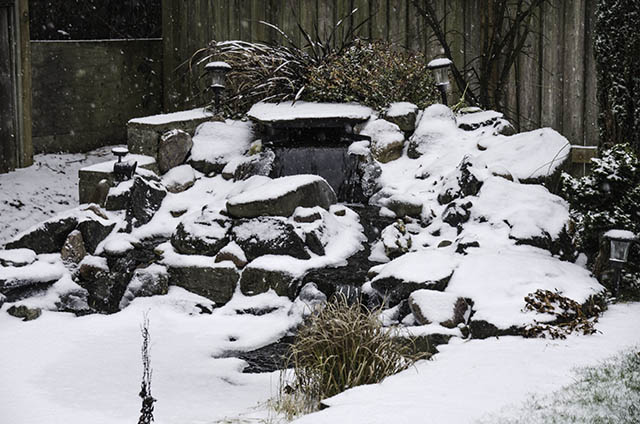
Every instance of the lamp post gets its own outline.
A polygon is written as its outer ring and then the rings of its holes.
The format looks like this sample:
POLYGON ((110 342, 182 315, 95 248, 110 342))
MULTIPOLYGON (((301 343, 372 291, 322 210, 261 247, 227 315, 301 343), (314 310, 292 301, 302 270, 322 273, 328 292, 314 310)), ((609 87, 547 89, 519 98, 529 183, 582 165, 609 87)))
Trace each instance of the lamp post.
POLYGON ((451 59, 445 58, 432 59, 427 65, 427 68, 433 72, 436 81, 436 85, 441 94, 442 104, 448 106, 446 91, 450 83, 449 81, 448 72, 449 68, 452 63, 451 59))
POLYGON ((208 88, 214 92, 214 100, 216 112, 219 110, 220 100, 221 93, 226 89, 226 75, 231 69, 231 67, 227 62, 215 61, 214 62, 210 62, 205 65, 205 72, 211 77, 211 84, 208 88))
POLYGON ((627 261, 631 245, 638 240, 636 236, 633 232, 624 230, 613 229, 608 231, 603 235, 604 239, 609 241, 610 245, 610 250, 609 261, 615 273, 615 280, 614 295, 618 294, 620 282, 621 271, 627 261))
POLYGON ((118 161, 114 165, 113 169, 115 180, 119 182, 127 180, 132 178, 137 166, 137 162, 122 162, 122 158, 126 156, 129 152, 127 148, 117 147, 112 149, 113 154, 118 157, 118 161))

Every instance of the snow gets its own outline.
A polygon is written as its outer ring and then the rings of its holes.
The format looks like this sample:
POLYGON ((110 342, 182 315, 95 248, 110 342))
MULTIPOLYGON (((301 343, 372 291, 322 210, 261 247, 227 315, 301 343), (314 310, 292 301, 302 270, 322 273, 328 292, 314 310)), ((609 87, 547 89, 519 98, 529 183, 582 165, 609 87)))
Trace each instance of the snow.
POLYGON ((212 68, 212 69, 221 68, 230 70, 232 66, 225 62, 221 61, 214 61, 212 62, 208 62, 205 66, 205 70, 212 68))
POLYGON ((455 305, 460 296, 454 294, 425 289, 421 289, 413 292, 410 297, 411 301, 418 306, 420 310, 423 314, 430 322, 438 324, 449 320, 453 317, 455 305))
POLYGON ((477 200, 473 200, 472 216, 476 218, 484 217, 494 226, 508 225, 510 229, 510 236, 519 239, 528 239, 548 233, 552 238, 557 238, 569 219, 568 204, 562 199, 552 194, 544 187, 540 185, 523 185, 512 182, 500 177, 490 177, 484 181, 477 200))
MULTIPOLYGON (((137 167, 147 166, 155 163, 155 158, 150 156, 134 154, 128 154, 122 158, 122 162, 137 162, 137 167)), ((118 160, 116 159, 114 160, 102 162, 82 168, 81 171, 88 172, 94 172, 109 173, 113 171, 113 166, 118 160)))
POLYGON ((602 332, 591 336, 572 335, 565 340, 526 339, 510 337, 454 342, 437 347, 441 352, 431 360, 419 362, 414 366, 377 384, 357 387, 324 401, 330 408, 295 420, 294 424, 365 423, 369 424, 418 423, 428 418, 430 422, 463 424, 472 423, 485 415, 512 404, 526 400, 530 394, 550 392, 573 382, 573 368, 592 365, 640 342, 640 303, 613 305, 596 326, 602 332))
POLYGON ((549 127, 537 130, 508 136, 497 135, 483 138, 479 142, 486 150, 479 154, 479 158, 483 160, 490 166, 500 165, 505 167, 516 177, 521 180, 543 177, 552 174, 560 167, 570 154, 571 146, 567 139, 549 127))
POLYGON ((385 113, 389 117, 398 117, 407 115, 413 113, 417 113, 418 109, 416 105, 412 103, 408 102, 396 102, 390 104, 385 113))
POLYGON ((34 165, 4 174, 0 174, 0 229, 0 244, 8 241, 20 232, 78 204, 77 174, 79 169, 113 157, 111 153, 111 147, 104 147, 88 153, 78 154, 40 154, 34 156, 34 165))
POLYGON ((25 265, 33 263, 36 259, 36 253, 29 249, 19 248, 21 249, 0 250, 0 263, 7 263, 11 265, 18 266, 25 265))
POLYGON ((298 119, 324 119, 339 118, 365 121, 371 116, 373 112, 371 108, 353 103, 318 103, 301 101, 289 102, 271 103, 260 102, 253 105, 247 114, 250 118, 265 122, 286 121, 290 121, 298 119))
POLYGON ((132 124, 161 125, 186 121, 202 119, 213 117, 213 113, 204 108, 195 108, 195 109, 164 114, 155 115, 144 117, 131 119, 128 122, 132 124))
POLYGON ((478 124, 486 122, 503 118, 505 116, 500 112, 490 110, 485 111, 481 111, 470 113, 466 113, 457 115, 457 122, 459 126, 466 125, 470 126, 474 124, 478 124))
POLYGON ((206 122, 197 127, 193 140, 193 146, 191 150, 191 160, 196 161, 202 161, 215 162, 222 161, 227 162, 234 158, 242 155, 247 151, 253 139, 252 125, 248 122, 227 120, 224 122, 206 122))
POLYGON ((429 68, 438 68, 451 65, 452 63, 451 59, 445 58, 438 58, 430 61, 427 66, 429 68))
POLYGON ((411 252, 398 257, 382 267, 378 275, 371 281, 374 282, 386 278, 392 277, 407 282, 419 283, 429 281, 438 281, 450 276, 458 262, 458 258, 453 255, 437 250, 424 250, 426 251, 411 252))
POLYGON ((0 265, 0 278, 6 281, 1 285, 5 288, 18 287, 27 284, 53 282, 61 278, 67 272, 62 262, 57 262, 51 263, 47 261, 38 260, 29 265, 17 267, 11 266, 4 267, 0 265))
POLYGON ((404 142, 404 134, 397 125, 382 119, 377 119, 368 122, 362 130, 361 135, 370 136, 374 147, 378 149, 383 149, 390 145, 404 142))
POLYGON ((301 187, 320 182, 327 183, 321 176, 306 174, 296 175, 283 177, 272 179, 261 179, 262 183, 255 185, 250 185, 247 190, 235 195, 229 199, 229 204, 234 205, 246 203, 271 200, 279 198, 287 194, 295 191, 301 187))
POLYGON ((636 240, 637 236, 632 232, 627 230, 620 230, 614 229, 606 232, 604 235, 605 238, 625 240, 636 240))
POLYGON ((515 325, 522 326, 539 321, 549 321, 552 317, 521 309, 525 306, 524 297, 540 289, 554 291, 558 290, 560 294, 582 304, 591 296, 601 293, 604 289, 590 274, 588 270, 572 263, 558 260, 543 250, 528 246, 514 246, 497 250, 480 248, 469 250, 469 254, 460 258, 460 263, 449 283, 446 292, 473 299, 474 320, 485 320, 502 329, 515 325))

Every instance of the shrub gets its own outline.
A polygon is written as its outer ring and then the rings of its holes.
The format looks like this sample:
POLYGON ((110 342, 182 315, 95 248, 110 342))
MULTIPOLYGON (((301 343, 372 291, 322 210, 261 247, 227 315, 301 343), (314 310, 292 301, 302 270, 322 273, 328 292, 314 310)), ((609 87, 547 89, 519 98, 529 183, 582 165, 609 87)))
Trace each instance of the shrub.
MULTIPOLYGON (((580 178, 574 178, 567 174, 562 175, 562 194, 571 206, 571 217, 575 225, 574 240, 578 248, 587 255, 589 264, 597 275, 601 274, 608 257, 598 257, 601 244, 601 234, 610 229, 624 229, 640 234, 640 213, 638 207, 640 203, 640 161, 628 144, 620 144, 602 152, 601 158, 593 159, 593 168, 590 175, 580 178)), ((627 268, 629 272, 623 275, 621 285, 633 288, 640 284, 640 252, 636 244, 631 250, 627 268)), ((605 244, 603 252, 609 253, 605 244)))
MULTIPOLYGON (((291 416, 304 412, 310 412, 318 408, 320 400, 337 394, 349 388, 361 385, 377 383, 389 376, 407 368, 415 361, 426 357, 426 354, 415 353, 415 349, 409 343, 397 341, 387 329, 383 328, 378 316, 380 311, 370 311, 357 302, 349 305, 344 297, 339 297, 311 316, 305 324, 300 328, 295 341, 291 348, 288 365, 293 368, 292 382, 280 385, 282 391, 277 409, 291 416)), ((287 372, 282 373, 286 381, 287 372)))
POLYGON ((426 66, 426 60, 421 53, 397 49, 389 43, 381 41, 371 42, 356 40, 354 44, 339 54, 330 55, 322 64, 308 68, 305 74, 305 89, 302 96, 305 100, 335 102, 358 102, 379 110, 393 102, 406 101, 414 103, 422 108, 437 102, 438 93, 430 72, 426 66))

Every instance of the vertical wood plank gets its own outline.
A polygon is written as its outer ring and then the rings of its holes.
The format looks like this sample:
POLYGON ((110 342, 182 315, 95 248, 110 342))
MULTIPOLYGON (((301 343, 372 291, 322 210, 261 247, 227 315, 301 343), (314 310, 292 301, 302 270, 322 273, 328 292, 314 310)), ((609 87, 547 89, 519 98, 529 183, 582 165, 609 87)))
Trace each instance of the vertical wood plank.
MULTIPOLYGON (((465 0, 450 0, 446 2, 446 19, 447 41, 450 47, 452 55, 452 59, 456 66, 460 69, 464 67, 464 52, 465 48, 464 41, 464 26, 465 0)), ((454 82, 451 86, 450 104, 455 104, 461 96, 464 88, 460 90, 454 82)))
POLYGON ((325 41, 329 38, 332 31, 335 25, 335 14, 336 16, 335 7, 336 7, 335 0, 318 0, 318 29, 319 35, 321 40, 325 41))
POLYGON ((371 13, 373 14, 370 27, 371 38, 375 40, 389 40, 388 15, 387 0, 371 0, 371 13))
POLYGON ((29 33, 29 4, 28 0, 19 0, 17 3, 18 42, 19 48, 19 64, 20 68, 18 79, 20 92, 18 105, 20 109, 19 115, 20 137, 20 145, 18 161, 18 166, 23 167, 30 166, 33 162, 32 121, 32 87, 31 64, 30 31, 29 33))
POLYGON ((268 2, 261 0, 251 0, 251 21, 250 23, 251 27, 252 41, 263 43, 268 41, 268 34, 267 27, 263 24, 259 22, 263 21, 268 21, 267 14, 268 7, 268 2))
POLYGON ((594 29, 596 17, 595 15, 596 11, 595 2, 587 2, 586 16, 585 39, 585 70, 584 89, 585 93, 584 100, 585 104, 584 111, 584 145, 597 146, 599 142, 598 115, 597 88, 597 82, 594 52, 594 38, 595 36, 594 29))
MULTIPOLYGON (((370 1, 366 0, 353 0, 353 7, 358 9, 354 16, 353 22, 354 28, 359 25, 367 19, 371 15, 370 8, 370 1)), ((360 38, 366 39, 370 38, 370 25, 366 23, 359 27, 359 29, 355 34, 360 38)))
POLYGON ((559 132, 563 131, 563 95, 564 49, 564 13, 563 9, 564 1, 560 0, 553 0, 543 4, 542 57, 542 74, 541 125, 551 127, 559 132))
POLYGON ((563 118, 563 134, 573 144, 584 144, 584 127, 582 118, 584 111, 584 53, 585 5, 585 0, 576 0, 565 3, 565 52, 563 98, 564 113, 563 118))
POLYGON ((541 87, 539 79, 539 61, 540 57, 539 44, 539 36, 541 25, 541 15, 540 11, 536 11, 531 21, 531 31, 527 38, 525 46, 526 51, 520 54, 518 59, 519 63, 518 76, 520 83, 519 96, 518 94, 520 121, 522 130, 530 130, 540 127, 539 119, 540 109, 541 87))
POLYGON ((407 26, 406 17, 407 0, 391 0, 389 3, 388 13, 389 31, 389 41, 402 47, 408 47, 406 30, 407 26))
POLYGON ((407 7, 407 35, 409 47, 410 49, 424 53, 425 45, 425 28, 423 19, 419 14, 417 9, 410 0, 407 7))
POLYGON ((0 7, 0 95, 3 100, 0 106, 0 117, 2 124, 0 127, 0 173, 8 172, 16 168, 16 162, 17 126, 14 89, 16 81, 14 70, 13 36, 14 28, 12 21, 13 8, 5 7, 0 7))

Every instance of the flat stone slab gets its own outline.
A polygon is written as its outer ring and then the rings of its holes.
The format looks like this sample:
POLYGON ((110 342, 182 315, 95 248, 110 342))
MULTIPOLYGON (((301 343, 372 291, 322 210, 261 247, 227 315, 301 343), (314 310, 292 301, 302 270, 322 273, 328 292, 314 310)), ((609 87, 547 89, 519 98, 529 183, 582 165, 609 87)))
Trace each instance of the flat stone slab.
POLYGON ((342 127, 346 124, 352 125, 368 120, 373 112, 371 108, 354 103, 319 103, 298 101, 294 102, 269 103, 261 102, 254 104, 247 114, 249 118, 263 125, 280 128, 333 128, 342 127))
MULTIPOLYGON (((78 173, 79 181, 79 204, 90 203, 95 192, 98 184, 101 180, 106 179, 111 186, 114 182, 113 166, 117 161, 117 159, 96 164, 80 169, 78 173)), ((137 162, 137 168, 142 168, 157 172, 157 165, 154 157, 135 154, 130 154, 123 158, 123 161, 137 162)))
POLYGON ((151 156, 156 158, 159 146, 160 136, 164 133, 171 130, 181 130, 186 132, 193 136, 197 126, 205 122, 210 121, 213 116, 213 114, 202 107, 190 110, 131 119, 127 124, 127 130, 128 148, 131 153, 151 156))

